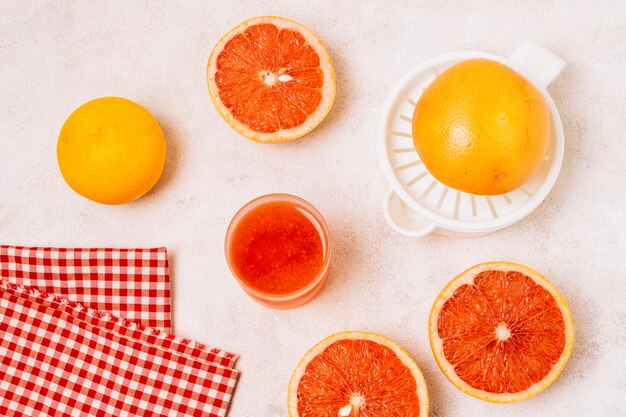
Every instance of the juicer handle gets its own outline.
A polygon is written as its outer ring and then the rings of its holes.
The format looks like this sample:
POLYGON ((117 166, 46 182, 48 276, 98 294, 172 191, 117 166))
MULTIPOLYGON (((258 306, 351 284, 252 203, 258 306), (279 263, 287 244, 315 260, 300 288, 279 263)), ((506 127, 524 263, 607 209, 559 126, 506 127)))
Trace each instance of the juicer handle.
POLYGON ((509 59, 524 69, 528 71, 539 84, 539 87, 545 88, 561 73, 565 66, 565 62, 559 57, 546 48, 532 41, 526 40, 510 55, 509 59))
POLYGON ((435 230, 436 224, 426 219, 406 205, 394 191, 393 189, 390 189, 384 198, 383 203, 383 213, 387 222, 393 230, 405 236, 412 237, 418 237, 427 235, 435 230))

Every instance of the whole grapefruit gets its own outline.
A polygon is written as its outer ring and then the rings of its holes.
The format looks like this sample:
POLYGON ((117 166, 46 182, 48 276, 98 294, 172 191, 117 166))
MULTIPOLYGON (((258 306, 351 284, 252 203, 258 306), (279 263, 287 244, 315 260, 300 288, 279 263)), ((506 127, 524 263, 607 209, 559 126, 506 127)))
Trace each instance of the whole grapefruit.
POLYGON ((455 189, 476 195, 493 195, 504 194, 522 186, 537 171, 544 157, 550 136, 550 119, 549 110, 541 92, 527 80, 505 65, 492 60, 480 58, 461 61, 442 72, 424 91, 417 103, 412 120, 412 129, 414 146, 427 169, 440 182, 455 189))
POLYGON ((105 204, 120 204, 132 201, 144 195, 155 185, 163 170, 166 154, 166 146, 163 133, 156 119, 144 108, 135 102, 119 97, 104 97, 89 101, 81 106, 72 113, 62 127, 57 144, 57 157, 60 170, 67 184, 77 193, 94 201, 105 204))

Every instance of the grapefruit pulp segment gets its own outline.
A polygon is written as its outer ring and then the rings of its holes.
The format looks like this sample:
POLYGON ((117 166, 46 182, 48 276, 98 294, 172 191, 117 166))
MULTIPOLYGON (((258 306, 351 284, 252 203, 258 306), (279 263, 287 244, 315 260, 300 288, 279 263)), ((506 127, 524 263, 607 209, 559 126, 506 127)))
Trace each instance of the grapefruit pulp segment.
POLYGON ((565 301, 555 288, 539 274, 524 266, 507 263, 489 263, 476 266, 457 277, 442 291, 431 312, 429 331, 433 352, 438 363, 448 378, 461 390, 481 399, 496 402, 510 402, 524 399, 536 394, 551 384, 565 366, 573 345, 573 326, 570 312, 565 301))
POLYGON ((389 417, 393 416, 414 417, 425 417, 428 412, 428 398, 424 379, 418 367, 402 349, 389 339, 373 333, 361 332, 343 332, 328 337, 310 350, 301 361, 293 374, 289 388, 288 404, 290 417, 324 417, 328 416, 373 417, 389 417))
POLYGON ((299 24, 283 18, 267 16, 250 19, 232 30, 220 40, 211 54, 207 70, 207 80, 211 97, 219 113, 238 132, 251 139, 263 142, 276 142, 294 139, 303 135, 317 126, 329 111, 334 99, 335 89, 334 71, 327 51, 313 33, 299 24))

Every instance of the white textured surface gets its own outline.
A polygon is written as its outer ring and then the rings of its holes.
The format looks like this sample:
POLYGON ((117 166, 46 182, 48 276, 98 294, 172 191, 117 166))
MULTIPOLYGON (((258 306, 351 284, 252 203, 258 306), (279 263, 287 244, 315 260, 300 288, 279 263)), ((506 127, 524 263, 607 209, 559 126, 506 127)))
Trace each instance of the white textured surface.
POLYGON ((1 1, 0 10, 0 242, 11 244, 85 246, 167 246, 171 253, 176 333, 239 352, 242 376, 231 410, 231 417, 284 416, 286 387, 293 367, 308 348, 329 333, 346 329, 363 329, 387 334, 406 348, 422 368, 429 385, 433 416, 622 416, 626 414, 626 214, 624 130, 626 126, 626 3, 618 1, 434 1, 430 2, 318 1, 52 2, 1 1), (472 48, 507 55, 526 37, 545 45, 566 60, 569 66, 549 90, 560 108, 566 135, 566 161, 554 190, 536 212, 517 225, 485 237, 464 239, 435 236, 412 240, 392 233, 382 218, 381 201, 387 187, 377 166, 373 138, 382 100, 398 77, 423 59, 447 51, 472 48), (428 344, 426 325, 429 307, 444 284, 462 270, 481 261, 502 259, 524 263, 547 275, 570 302, 577 333, 573 355, 564 372, 550 389, 529 401, 510 405, 492 405, 463 395, 450 384, 436 366, 428 344), (327 45, 336 63, 338 91, 335 106, 324 123, 301 141, 277 146, 258 145, 238 136, 216 115, 205 86, 205 65, 213 45, 230 28, 248 17, 273 13, 295 19, 312 29, 327 45), (221 244, 228 221, 239 207, 254 197, 267 192, 292 192, 312 202, 325 216, 331 228, 335 252, 329 282, 318 298, 300 309, 283 312, 264 309, 248 299, 228 273, 221 244), (56 165, 55 142, 63 120, 82 102, 104 95, 120 95, 139 102, 153 112, 166 132, 168 156, 164 175, 154 191, 135 203, 114 207, 97 205, 73 193, 63 182, 56 165))

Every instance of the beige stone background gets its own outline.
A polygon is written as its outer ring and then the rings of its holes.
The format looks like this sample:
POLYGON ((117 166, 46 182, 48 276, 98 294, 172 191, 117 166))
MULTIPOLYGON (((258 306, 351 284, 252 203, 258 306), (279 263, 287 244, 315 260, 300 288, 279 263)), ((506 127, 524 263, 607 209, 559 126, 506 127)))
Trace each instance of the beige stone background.
POLYGON ((617 417, 626 415, 626 174, 626 2, 614 0, 596 1, 327 1, 37 1, 1 0, 0 11, 0 243, 67 246, 167 246, 171 255, 176 333, 240 353, 242 375, 231 409, 230 417, 286 416, 286 389, 293 367, 309 347, 330 333, 349 328, 383 332, 406 348, 424 371, 431 397, 431 416, 594 416, 617 417), (481 238, 430 237, 406 239, 391 231, 382 217, 381 201, 388 186, 378 168, 375 153, 375 130, 382 103, 395 80, 421 60, 450 50, 473 49, 507 55, 527 37, 546 46, 567 61, 568 67, 549 89, 562 115, 566 138, 566 154, 562 172, 550 196, 532 215, 512 227, 481 238), (426 323, 431 304, 446 282, 471 265, 488 260, 507 260, 525 263, 546 275, 568 299, 575 320, 576 342, 570 362, 558 380, 544 393, 527 401, 509 405, 488 404, 462 394, 449 383, 437 367, 429 348, 426 323), (338 92, 334 108, 319 128, 300 141, 276 146, 259 145, 236 135, 213 109, 205 83, 205 65, 213 46, 222 35, 245 18, 266 14, 286 16, 307 25, 325 42, 336 64, 338 92), (223 235, 233 213, 248 200, 267 192, 289 192, 309 200, 324 214, 331 228, 335 252, 329 282, 317 299, 302 308, 284 312, 265 309, 249 300, 229 274, 223 255, 223 235), (56 165, 56 139, 64 119, 83 102, 105 95, 120 95, 141 103, 158 118, 166 134, 168 154, 164 175, 152 192, 135 203, 113 207, 95 204, 73 193, 64 183, 56 165))

